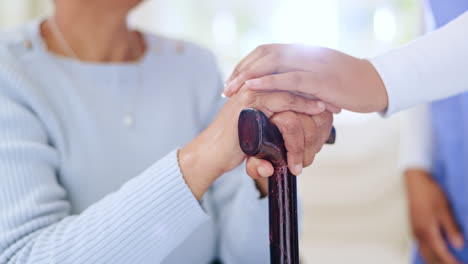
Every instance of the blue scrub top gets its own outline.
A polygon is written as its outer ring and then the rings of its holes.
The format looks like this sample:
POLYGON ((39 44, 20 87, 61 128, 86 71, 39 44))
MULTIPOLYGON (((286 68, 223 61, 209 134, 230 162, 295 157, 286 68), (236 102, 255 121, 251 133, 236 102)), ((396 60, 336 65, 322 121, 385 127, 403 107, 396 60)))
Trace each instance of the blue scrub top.
MULTIPOLYGON (((435 143, 432 174, 434 178, 444 190, 447 195, 453 209, 455 217, 463 232, 465 237, 465 248, 459 252, 455 250, 447 243, 448 247, 462 263, 468 263, 468 156, 468 93, 453 97, 433 103, 431 107, 432 121, 435 143)), ((461 14, 468 10, 468 0, 429 0, 433 14, 435 24, 437 28, 443 26, 461 14)), ((419 254, 416 254, 415 263, 420 264, 425 263, 419 254)), ((468 35, 468 31, 459 33, 468 35)))

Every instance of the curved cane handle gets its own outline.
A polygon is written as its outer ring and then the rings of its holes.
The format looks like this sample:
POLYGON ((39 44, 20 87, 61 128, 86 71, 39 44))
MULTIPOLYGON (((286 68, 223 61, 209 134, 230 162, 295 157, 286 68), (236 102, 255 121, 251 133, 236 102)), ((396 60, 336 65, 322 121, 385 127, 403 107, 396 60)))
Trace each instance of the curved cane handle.
POLYGON ((254 109, 246 109, 241 112, 238 125, 240 146, 244 153, 249 156, 253 156, 267 160, 273 164, 274 168, 274 175, 269 178, 269 208, 270 230, 270 255, 272 264, 299 264, 298 238, 296 177, 290 173, 287 166, 286 151, 281 133, 279 131, 262 112, 254 109))

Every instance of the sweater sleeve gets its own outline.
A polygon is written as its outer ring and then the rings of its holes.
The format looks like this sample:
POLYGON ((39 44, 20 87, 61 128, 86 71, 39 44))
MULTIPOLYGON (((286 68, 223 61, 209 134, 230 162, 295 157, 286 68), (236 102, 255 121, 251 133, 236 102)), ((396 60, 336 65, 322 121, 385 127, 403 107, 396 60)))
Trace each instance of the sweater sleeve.
POLYGON ((400 48, 395 49, 374 58, 370 59, 386 86, 389 102, 385 115, 389 115, 415 105, 448 97, 468 90, 468 75, 466 71, 468 67, 468 35, 465 31, 468 27, 468 11, 447 25, 424 36, 400 48))
POLYGON ((185 183, 178 166, 176 150, 170 153, 144 172, 126 183, 117 191, 100 200, 78 215, 72 215, 66 191, 57 179, 60 156, 58 152, 51 144, 46 131, 36 114, 21 102, 6 94, 0 93, 0 263, 136 263, 149 262, 158 263, 208 218, 185 183))
POLYGON ((219 256, 223 263, 229 264, 246 263, 270 263, 269 244, 269 238, 268 198, 259 199, 260 193, 257 189, 254 182, 244 171, 244 166, 240 166, 235 170, 222 176, 215 184, 212 189, 213 197, 215 202, 216 214, 219 224, 219 256))

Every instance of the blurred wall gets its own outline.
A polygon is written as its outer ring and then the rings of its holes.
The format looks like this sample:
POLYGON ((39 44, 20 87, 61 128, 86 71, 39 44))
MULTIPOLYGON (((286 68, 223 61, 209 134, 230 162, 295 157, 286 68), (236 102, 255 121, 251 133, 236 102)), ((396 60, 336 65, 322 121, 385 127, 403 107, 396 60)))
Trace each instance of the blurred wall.
MULTIPOLYGON (((376 115, 362 115, 345 112, 335 117, 335 123, 338 133, 337 145, 324 147, 312 167, 307 169, 299 180, 300 192, 304 202, 304 221, 301 245, 301 253, 304 263, 408 264, 410 239, 403 182, 398 170, 399 120, 398 115, 386 120, 376 115)), ((421 33, 421 4, 416 0, 200 0, 196 1, 182 0, 147 0, 130 18, 131 23, 146 30, 196 42, 213 50, 218 57, 222 71, 226 76, 237 62, 257 45, 275 42, 299 42, 314 45, 326 45, 359 56, 371 56, 408 41, 421 33)), ((32 18, 50 13, 52 0, 0 0, 0 28, 9 28, 32 18)))
POLYGON ((402 178, 398 170, 399 120, 397 116, 387 120, 373 115, 366 120, 337 123, 338 139, 336 146, 326 147, 317 157, 313 166, 305 171, 304 175, 300 178, 300 189, 304 203, 305 230, 301 245, 303 255, 308 263, 325 263, 388 264, 409 263, 410 238, 406 210, 406 200, 402 178))
POLYGON ((24 22, 29 20, 40 16, 44 16, 50 13, 52 5, 52 0, 0 0, 0 29, 13 27, 24 22))

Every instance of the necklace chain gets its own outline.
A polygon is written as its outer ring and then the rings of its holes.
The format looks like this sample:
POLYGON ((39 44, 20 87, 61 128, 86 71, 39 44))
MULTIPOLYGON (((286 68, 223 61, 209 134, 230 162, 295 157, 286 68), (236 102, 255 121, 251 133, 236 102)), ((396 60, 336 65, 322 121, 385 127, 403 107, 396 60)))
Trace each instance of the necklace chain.
MULTIPOLYGON (((77 54, 69 44, 66 40, 57 23, 55 17, 51 17, 49 20, 53 33, 60 43, 61 48, 67 56, 71 57, 79 61, 83 61, 77 56, 77 54)), ((130 104, 128 111, 123 115, 122 122, 124 126, 129 127, 134 126, 135 120, 135 114, 137 106, 136 103, 138 95, 138 91, 141 87, 141 68, 138 72, 138 83, 135 91, 133 95, 134 98, 130 104)), ((133 36, 136 36, 132 38, 132 51, 134 58, 138 58, 142 49, 138 42, 136 35, 133 36)))
POLYGON ((60 43, 59 44, 66 55, 71 57, 77 60, 80 60, 76 53, 74 51, 65 39, 63 34, 58 26, 58 25, 54 16, 53 16, 49 19, 49 23, 51 26, 51 28, 55 37, 57 38, 60 43))
MULTIPOLYGON (((64 36, 64 35, 60 29, 54 16, 52 16, 49 20, 53 34, 57 39, 59 42, 60 47, 65 53, 65 55, 73 58, 79 61, 81 61, 80 57, 79 57, 75 51, 71 46, 64 36)), ((133 34, 132 41, 132 46, 131 50, 133 58, 138 59, 140 53, 142 49, 141 50, 141 45, 140 45, 136 34, 133 34)))

